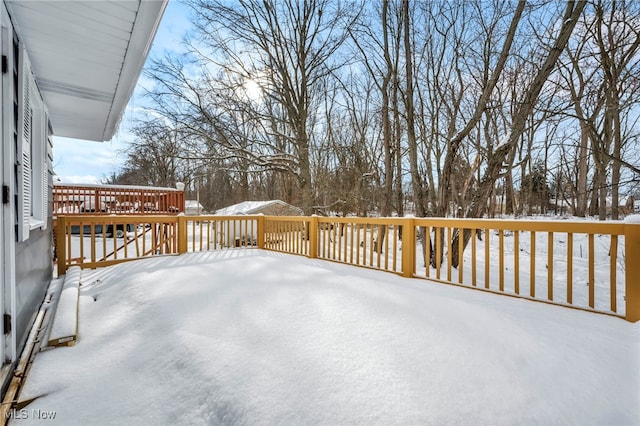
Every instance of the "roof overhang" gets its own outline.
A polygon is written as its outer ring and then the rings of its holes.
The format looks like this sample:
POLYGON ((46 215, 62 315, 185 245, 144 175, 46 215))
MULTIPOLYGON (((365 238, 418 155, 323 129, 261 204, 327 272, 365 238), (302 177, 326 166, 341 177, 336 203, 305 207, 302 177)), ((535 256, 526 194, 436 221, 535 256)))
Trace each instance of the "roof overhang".
POLYGON ((19 37, 26 47, 36 82, 47 106, 55 135, 66 137, 96 141, 109 141, 118 128, 121 117, 134 89, 145 62, 168 0, 69 1, 16 1, 6 0, 6 4, 19 37))

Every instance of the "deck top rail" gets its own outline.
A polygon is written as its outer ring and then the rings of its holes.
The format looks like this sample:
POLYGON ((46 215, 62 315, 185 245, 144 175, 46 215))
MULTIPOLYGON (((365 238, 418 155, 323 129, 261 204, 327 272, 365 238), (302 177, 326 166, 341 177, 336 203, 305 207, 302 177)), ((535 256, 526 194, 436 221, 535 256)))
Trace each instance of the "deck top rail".
POLYGON ((394 273, 410 278, 419 278, 548 303, 618 316, 634 322, 640 320, 640 223, 621 222, 422 218, 381 218, 278 216, 217 216, 131 215, 122 216, 58 215, 56 234, 65 236, 57 239, 58 271, 62 274, 72 263, 91 268, 152 256, 233 248, 258 248, 311 257, 394 273))

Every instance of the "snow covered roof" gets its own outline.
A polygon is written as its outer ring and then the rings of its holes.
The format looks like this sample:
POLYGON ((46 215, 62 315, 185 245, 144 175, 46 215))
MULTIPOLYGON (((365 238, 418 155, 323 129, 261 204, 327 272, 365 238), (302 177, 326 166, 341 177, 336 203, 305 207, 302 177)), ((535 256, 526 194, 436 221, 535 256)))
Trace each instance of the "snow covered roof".
MULTIPOLYGON (((625 206, 627 205, 629 201, 629 197, 624 196, 620 196, 618 201, 618 205, 621 206, 625 206)), ((608 206, 612 206, 613 204, 612 197, 608 196, 607 198, 606 196, 606 205, 608 206)))
POLYGON ((303 215, 303 210, 280 200, 270 200, 268 201, 246 201, 217 210, 215 214, 220 216, 243 215, 258 214, 260 213, 272 215, 303 215))
POLYGON ((552 205, 556 205, 562 207, 571 207, 571 204, 566 200, 560 199, 556 200, 556 199, 552 197, 553 198, 549 198, 549 204, 552 205))

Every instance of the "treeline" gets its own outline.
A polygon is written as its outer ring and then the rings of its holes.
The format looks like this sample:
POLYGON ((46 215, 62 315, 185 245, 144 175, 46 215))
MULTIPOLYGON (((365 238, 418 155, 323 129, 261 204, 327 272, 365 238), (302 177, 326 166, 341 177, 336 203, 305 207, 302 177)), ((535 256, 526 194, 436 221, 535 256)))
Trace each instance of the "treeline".
POLYGON ((110 182, 170 186, 181 180, 194 198, 196 191, 207 211, 248 199, 282 199, 313 213, 480 217, 500 213, 522 215, 546 212, 551 206, 563 206, 569 214, 619 218, 621 199, 640 189, 640 54, 640 1, 429 1, 387 0, 355 2, 331 0, 272 1, 254 0, 240 2, 191 0, 193 31, 185 40, 185 51, 154 58, 147 67, 146 76, 154 82, 147 96, 147 114, 132 128, 136 138, 127 151, 125 166, 110 182))

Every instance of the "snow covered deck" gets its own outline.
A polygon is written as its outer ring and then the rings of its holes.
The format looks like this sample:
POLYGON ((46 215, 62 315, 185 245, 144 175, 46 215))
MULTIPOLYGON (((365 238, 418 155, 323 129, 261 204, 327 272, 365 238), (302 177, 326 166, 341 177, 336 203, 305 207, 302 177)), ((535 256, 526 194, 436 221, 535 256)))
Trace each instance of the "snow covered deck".
POLYGON ((38 399, 14 414, 13 425, 40 424, 37 413, 56 414, 47 424, 81 425, 158 424, 477 424, 640 424, 640 323, 630 323, 622 319, 434 283, 326 261, 261 250, 226 250, 158 257, 81 272, 78 344, 39 353, 19 400, 38 399))

